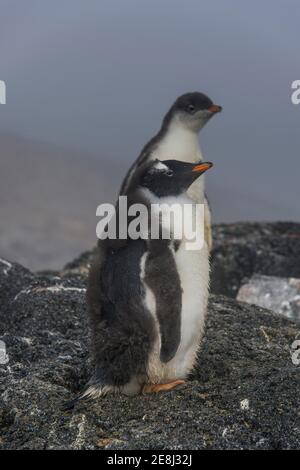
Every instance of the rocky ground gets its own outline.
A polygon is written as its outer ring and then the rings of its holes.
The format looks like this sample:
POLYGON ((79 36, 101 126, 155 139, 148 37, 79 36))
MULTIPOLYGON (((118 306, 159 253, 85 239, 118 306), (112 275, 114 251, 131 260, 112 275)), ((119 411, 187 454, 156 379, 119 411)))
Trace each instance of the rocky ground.
POLYGON ((279 222, 277 223, 244 223, 215 225, 214 230, 214 247, 212 255, 212 291, 217 294, 222 294, 235 298, 241 285, 255 274, 259 274, 289 278, 300 278, 300 223, 279 222))
MULTIPOLYGON (((291 348, 295 341, 300 339, 300 327, 278 314, 219 295, 211 295, 205 338, 194 374, 187 384, 169 393, 134 397, 110 396, 93 403, 78 405, 72 413, 61 412, 62 403, 71 398, 84 386, 89 374, 85 293, 87 268, 90 253, 86 253, 59 273, 46 272, 35 274, 18 265, 0 259, 0 339, 6 343, 8 362, 0 366, 0 448, 5 449, 284 449, 300 448, 300 367, 297 352, 291 348)), ((214 231, 224 238, 224 248, 216 241, 214 256, 214 270, 219 265, 229 293, 257 268, 267 269, 270 262, 279 275, 286 276, 286 269, 293 269, 289 276, 299 277, 299 244, 299 225, 277 224, 272 235, 271 226, 253 226, 252 243, 249 228, 240 226, 240 233, 222 225, 214 231), (257 242, 255 263, 251 258, 257 242), (266 261, 259 251, 266 249, 266 261), (249 241, 249 246, 243 241, 244 235, 249 241), (235 285, 231 284, 235 272, 235 285), (272 239, 268 242, 268 232, 272 239)))

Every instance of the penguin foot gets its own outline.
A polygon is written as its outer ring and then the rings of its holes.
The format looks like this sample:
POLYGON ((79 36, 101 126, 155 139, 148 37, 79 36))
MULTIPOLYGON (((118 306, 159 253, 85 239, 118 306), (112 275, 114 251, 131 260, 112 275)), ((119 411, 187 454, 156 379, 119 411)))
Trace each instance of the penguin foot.
POLYGON ((172 382, 161 384, 145 384, 142 390, 142 393, 146 394, 147 393, 155 393, 163 391, 167 391, 172 389, 180 385, 185 383, 185 381, 180 379, 179 379, 172 382))

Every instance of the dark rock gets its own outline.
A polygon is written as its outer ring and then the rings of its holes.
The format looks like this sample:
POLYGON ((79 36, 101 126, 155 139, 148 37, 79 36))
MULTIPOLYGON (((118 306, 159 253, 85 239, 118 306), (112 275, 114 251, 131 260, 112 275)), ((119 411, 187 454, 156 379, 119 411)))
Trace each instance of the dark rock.
POLYGON ((72 413, 61 412, 62 403, 72 398, 83 386, 88 377, 88 342, 85 295, 86 277, 72 272, 61 277, 50 275, 35 275, 13 264, 9 272, 2 276, 0 292, 0 339, 5 341, 10 363, 0 366, 0 448, 7 449, 231 449, 291 449, 300 447, 299 389, 300 385, 300 366, 293 365, 290 349, 300 330, 288 320, 262 309, 219 296, 211 296, 205 339, 194 374, 186 385, 169 393, 134 397, 110 396, 89 404, 78 405, 72 413), (12 276, 11 283, 6 283, 8 275, 12 276))
POLYGON ((213 293, 226 295, 235 298, 240 287, 244 283, 255 274, 259 274, 275 276, 300 278, 300 224, 284 222, 276 223, 244 223, 216 225, 213 229, 214 239, 214 246, 212 254, 212 275, 211 284, 213 293))
POLYGON ((4 259, 0 258, 0 276, 1 296, 1 300, 4 306, 8 305, 11 300, 16 296, 19 291, 25 288, 32 282, 34 282, 34 276, 31 272, 20 265, 16 263, 12 263, 4 259))
POLYGON ((63 275, 68 275, 71 273, 78 273, 81 275, 86 276, 88 273, 91 262, 96 250, 96 247, 88 251, 87 251, 83 253, 72 261, 66 264, 62 272, 60 273, 63 275))

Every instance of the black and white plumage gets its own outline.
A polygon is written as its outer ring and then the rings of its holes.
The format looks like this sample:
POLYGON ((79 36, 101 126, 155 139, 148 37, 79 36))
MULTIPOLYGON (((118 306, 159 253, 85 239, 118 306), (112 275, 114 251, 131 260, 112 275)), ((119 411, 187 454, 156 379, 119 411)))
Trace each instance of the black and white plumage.
MULTIPOLYGON (((211 118, 222 110, 222 107, 215 105, 209 97, 202 93, 198 92, 191 92, 178 97, 169 110, 163 119, 161 127, 159 131, 145 146, 138 157, 129 170, 121 186, 120 194, 125 194, 132 178, 140 165, 148 161, 158 159, 161 161, 172 159, 194 163, 198 162, 203 160, 198 138, 199 132, 211 118)), ((195 202, 205 204, 205 236, 210 249, 212 245, 211 224, 211 214, 209 204, 205 194, 204 181, 204 177, 190 186, 188 193, 195 202)))
MULTIPOLYGON (((95 398, 108 393, 121 392, 128 395, 137 394, 143 390, 152 391, 171 388, 185 379, 193 367, 203 332, 208 294, 209 274, 209 253, 206 241, 202 248, 196 251, 186 250, 186 239, 175 240, 171 231, 170 239, 131 239, 101 240, 98 245, 97 253, 91 267, 88 289, 88 298, 94 368, 94 374, 85 391, 78 399, 95 398)), ((195 164, 170 160, 163 163, 157 160, 143 163, 135 174, 127 188, 128 204, 142 203, 149 207, 153 203, 168 204, 195 204, 186 193, 190 185, 212 165, 207 163, 195 164)), ((161 226, 164 226, 164 212, 159 218, 161 226)))

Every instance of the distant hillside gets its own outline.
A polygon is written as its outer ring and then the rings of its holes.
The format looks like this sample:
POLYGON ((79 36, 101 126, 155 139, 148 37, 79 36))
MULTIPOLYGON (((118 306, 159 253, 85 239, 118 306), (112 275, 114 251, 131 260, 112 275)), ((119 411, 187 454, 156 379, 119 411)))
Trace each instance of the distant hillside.
POLYGON ((113 172, 108 164, 104 169, 95 158, 78 154, 55 146, 38 143, 21 137, 0 133, 0 218, 1 222, 0 255, 19 262, 32 269, 47 268, 58 268, 75 255, 89 247, 95 242, 96 206, 102 202, 113 201, 118 187, 118 180, 112 177, 113 172))
MULTIPOLYGON (((1 222, 0 241, 0 256, 16 261, 34 270, 42 268, 59 269, 68 261, 83 251, 90 248, 95 242, 96 208, 101 202, 114 202, 124 172, 124 162, 114 163, 114 167, 103 154, 99 157, 76 152, 53 145, 36 142, 29 139, 0 132, 0 218, 1 222)), ((239 180, 236 187, 228 187, 225 180, 221 187, 213 171, 207 177, 207 190, 215 223, 222 222, 284 219, 285 210, 280 200, 268 201, 262 200, 255 194, 250 194, 240 189, 239 180)))

